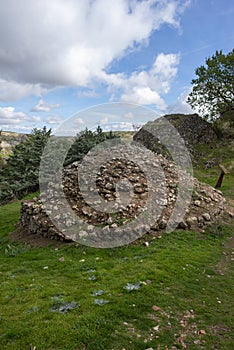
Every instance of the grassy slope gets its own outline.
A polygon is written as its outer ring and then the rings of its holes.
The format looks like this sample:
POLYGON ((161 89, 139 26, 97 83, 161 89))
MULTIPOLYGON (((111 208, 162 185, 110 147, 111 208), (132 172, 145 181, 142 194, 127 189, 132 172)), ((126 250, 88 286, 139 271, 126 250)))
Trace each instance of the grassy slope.
MULTIPOLYGON (((0 207, 1 237, 0 266, 1 291, 0 298, 0 349, 13 349, 62 350, 105 350, 157 349, 183 349, 185 343, 188 349, 232 349, 231 328, 233 324, 232 312, 233 300, 232 296, 233 272, 228 264, 222 272, 218 267, 223 255, 223 244, 232 231, 229 227, 220 226, 212 229, 212 234, 199 235, 194 232, 178 232, 164 235, 161 239, 149 240, 151 244, 147 248, 140 240, 137 245, 105 250, 71 245, 63 246, 56 250, 52 247, 42 248, 31 248, 18 244, 9 243, 7 238, 19 216, 19 201, 0 207), (63 300, 69 302, 76 301, 81 306, 65 314, 51 312, 50 308, 63 300), (105 294, 95 297, 105 299, 110 302, 102 306, 93 304, 95 298, 90 294, 96 290, 103 290, 105 294), (143 281, 139 290, 128 292, 124 287, 127 283, 143 281), (152 309, 153 304, 159 306, 160 310, 156 311, 152 309), (88 279, 92 276, 96 276, 96 280, 88 279)), ((200 160, 196 170, 200 178, 210 182, 216 179, 215 169, 211 169, 212 174, 208 177, 200 160)), ((231 183, 226 176, 224 185, 226 195, 233 198, 231 183)))
POLYGON ((196 155, 196 165, 194 169, 194 174, 200 181, 208 183, 213 186, 215 186, 219 176, 220 172, 219 164, 224 165, 229 172, 224 178, 222 187, 221 189, 224 195, 230 199, 234 200, 234 146, 234 142, 227 144, 222 142, 218 142, 211 145, 198 145, 196 148, 197 157, 196 155), (213 160, 214 164, 211 168, 205 169, 204 164, 209 160, 213 160))

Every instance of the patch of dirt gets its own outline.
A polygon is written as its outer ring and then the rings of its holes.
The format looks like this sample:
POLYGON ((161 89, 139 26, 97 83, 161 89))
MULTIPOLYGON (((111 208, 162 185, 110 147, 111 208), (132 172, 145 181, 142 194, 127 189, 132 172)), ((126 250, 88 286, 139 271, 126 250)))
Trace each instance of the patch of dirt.
POLYGON ((211 327, 211 332, 216 335, 226 335, 226 334, 231 332, 232 330, 231 328, 221 325, 215 325, 211 327))
POLYGON ((32 247, 46 247, 50 245, 54 247, 58 247, 62 245, 72 244, 71 243, 71 241, 58 241, 49 239, 44 237, 39 234, 36 234, 30 233, 25 229, 21 227, 17 227, 15 231, 10 234, 10 239, 15 242, 19 242, 24 243, 31 246, 32 247))

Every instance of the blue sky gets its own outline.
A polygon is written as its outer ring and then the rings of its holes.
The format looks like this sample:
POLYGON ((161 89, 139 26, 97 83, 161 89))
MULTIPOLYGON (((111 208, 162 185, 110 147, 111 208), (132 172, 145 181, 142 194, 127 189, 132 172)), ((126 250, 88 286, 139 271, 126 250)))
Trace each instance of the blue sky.
POLYGON ((160 115, 171 113, 190 113, 191 109, 185 101, 190 89, 195 69, 217 50, 223 50, 225 54, 233 49, 234 33, 233 25, 234 5, 233 0, 111 0, 40 0, 34 1, 28 0, 0 2, 0 129, 9 131, 30 132, 32 128, 46 126, 55 129, 65 120, 79 111, 98 104, 110 102, 136 103, 150 108, 160 115))

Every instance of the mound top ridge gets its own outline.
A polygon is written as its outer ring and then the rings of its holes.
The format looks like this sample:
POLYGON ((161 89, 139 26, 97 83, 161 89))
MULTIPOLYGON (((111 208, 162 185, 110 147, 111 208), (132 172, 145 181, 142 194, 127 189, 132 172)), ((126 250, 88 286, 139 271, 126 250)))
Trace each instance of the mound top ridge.
POLYGON ((154 137, 154 129, 159 127, 160 121, 164 118, 174 126, 177 130, 184 141, 186 146, 188 147, 189 151, 193 151, 193 146, 200 143, 209 143, 213 142, 217 140, 217 136, 212 125, 203 119, 197 114, 169 114, 155 120, 147 123, 133 136, 133 140, 158 153, 162 153, 162 149, 158 143, 158 139, 154 137))

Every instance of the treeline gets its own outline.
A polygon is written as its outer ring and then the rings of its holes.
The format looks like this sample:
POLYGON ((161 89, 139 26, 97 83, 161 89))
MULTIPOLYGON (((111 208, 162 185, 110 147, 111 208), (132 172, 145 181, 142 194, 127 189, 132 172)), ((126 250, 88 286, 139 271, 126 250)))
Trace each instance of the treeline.
MULTIPOLYGON (((29 193, 31 193, 39 190, 39 175, 40 163, 44 148, 51 134, 51 129, 47 130, 45 126, 43 129, 33 129, 32 132, 26 140, 22 142, 13 149, 13 152, 5 162, 0 161, 0 204, 4 204, 14 199, 20 199, 29 193)), ((86 129, 78 133, 72 146, 69 150, 64 163, 65 166, 75 161, 80 161, 88 151, 101 142, 105 141, 105 140, 117 138, 112 132, 106 133, 99 127, 94 131, 86 129)))

